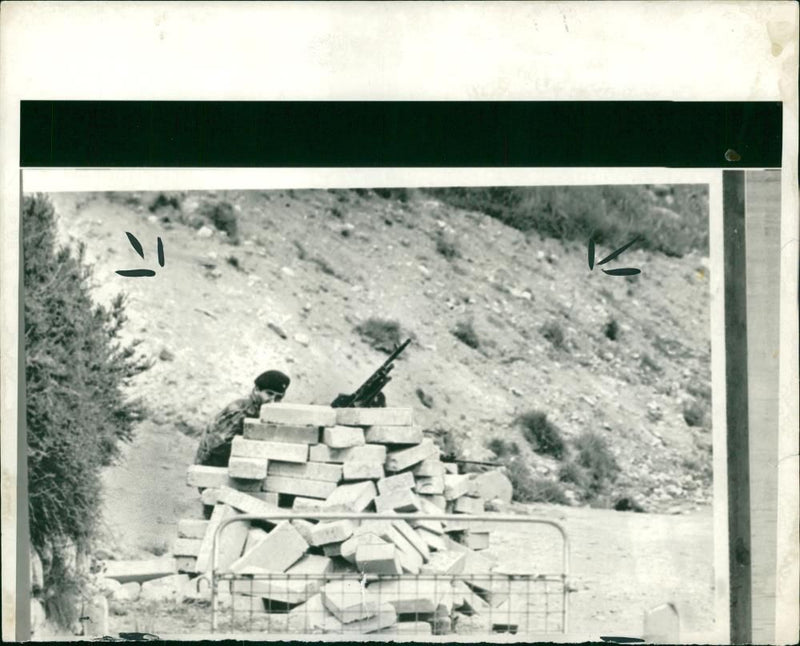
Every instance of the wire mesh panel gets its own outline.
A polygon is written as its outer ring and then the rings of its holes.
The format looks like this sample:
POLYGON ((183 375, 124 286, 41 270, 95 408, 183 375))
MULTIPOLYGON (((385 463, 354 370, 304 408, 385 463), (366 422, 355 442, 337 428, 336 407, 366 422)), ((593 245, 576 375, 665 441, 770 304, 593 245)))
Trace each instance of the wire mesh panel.
MULTIPOLYGON (((515 635, 565 633, 567 629, 568 573, 568 542, 562 527, 553 521, 515 516, 489 516, 398 514, 342 514, 318 513, 309 515, 287 514, 268 517, 244 515, 225 520, 216 531, 209 575, 212 589, 212 631, 226 633, 248 632, 273 635, 320 635, 409 636, 460 635, 480 637, 495 634, 515 635), (334 527, 333 521, 348 521, 349 536, 342 541, 310 546, 286 571, 276 572, 243 561, 222 567, 218 559, 219 545, 233 524, 259 520, 273 523, 316 520, 317 527, 334 527), (466 539, 456 531, 431 536, 429 546, 409 532, 431 521, 462 527, 480 539, 466 539)), ((270 548, 272 559, 288 545, 282 543, 270 548)))

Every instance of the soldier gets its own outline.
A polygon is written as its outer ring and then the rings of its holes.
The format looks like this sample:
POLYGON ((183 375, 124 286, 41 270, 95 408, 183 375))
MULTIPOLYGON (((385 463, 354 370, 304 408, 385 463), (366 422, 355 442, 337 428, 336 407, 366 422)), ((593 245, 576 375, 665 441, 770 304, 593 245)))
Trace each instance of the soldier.
POLYGON ((207 427, 202 435, 195 459, 195 464, 227 467, 230 455, 233 438, 243 433, 245 418, 258 418, 261 406, 266 403, 281 401, 290 383, 290 377, 279 371, 271 370, 263 373, 255 379, 253 390, 248 397, 239 399, 226 406, 207 427))

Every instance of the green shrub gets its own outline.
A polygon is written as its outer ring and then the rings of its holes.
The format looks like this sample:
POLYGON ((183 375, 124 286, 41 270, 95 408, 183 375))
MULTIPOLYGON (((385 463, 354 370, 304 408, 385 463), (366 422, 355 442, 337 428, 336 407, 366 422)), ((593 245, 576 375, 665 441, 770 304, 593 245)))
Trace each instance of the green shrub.
POLYGON ((565 348, 564 344, 565 338, 560 322, 553 320, 547 322, 540 327, 540 332, 544 338, 551 342, 554 347, 561 349, 565 348))
POLYGON ((441 233, 436 238, 436 251, 445 258, 449 260, 460 257, 460 252, 456 243, 453 239, 441 233))
POLYGON ((507 441, 500 438, 493 438, 487 443, 487 447, 499 458, 503 459, 512 456, 519 455, 520 451, 519 446, 514 442, 507 441))
POLYGON ((226 233, 229 241, 233 244, 239 244, 238 223, 236 213, 234 208, 228 201, 219 201, 215 202, 206 202, 200 206, 199 212, 209 220, 217 229, 226 233))
POLYGON ((570 461, 562 464, 559 469, 559 481, 575 484, 578 489, 583 490, 587 488, 589 484, 589 478, 585 470, 580 466, 574 462, 570 461))
POLYGON ((398 345, 403 341, 402 334, 402 330, 400 324, 396 321, 377 318, 370 318, 362 323, 357 325, 355 329, 368 344, 375 349, 391 354, 398 345))
POLYGON ((586 431, 575 439, 574 444, 577 453, 576 460, 577 464, 584 469, 588 477, 587 492, 589 499, 594 498, 607 490, 608 486, 615 481, 619 470, 616 460, 611 453, 605 440, 602 436, 592 431, 586 431))
POLYGON ((683 417, 687 425, 691 427, 698 427, 704 425, 706 417, 706 407, 695 400, 690 401, 685 403, 683 407, 683 417))
POLYGON ((455 337, 468 346, 474 349, 478 349, 481 344, 480 340, 471 322, 467 321, 465 322, 458 322, 455 327, 451 332, 455 337))
POLYGON ((613 319, 606 323, 604 327, 604 335, 610 340, 615 341, 618 339, 619 331, 619 326, 615 319, 613 319))
POLYGON ((543 478, 536 477, 528 466, 521 459, 512 459, 506 465, 508 476, 513 488, 513 499, 520 502, 539 502, 569 505, 563 486, 556 482, 543 478))
POLYGON ((181 202, 179 197, 175 194, 160 192, 149 206, 149 211, 154 213, 159 210, 169 208, 179 211, 181 210, 181 202))
MULTIPOLYGON (((90 269, 84 264, 84 249, 81 245, 75 257, 69 248, 56 248, 55 214, 51 203, 43 196, 25 196, 22 211, 26 404, 30 540, 39 553, 48 545, 53 549, 53 563, 59 563, 58 545, 71 540, 82 551, 89 549, 95 531, 100 505, 100 470, 117 456, 120 442, 131 440, 134 422, 144 413, 140 403, 126 399, 121 388, 151 364, 134 359, 135 347, 119 345, 119 333, 125 321, 123 296, 116 297, 108 309, 93 303, 89 290, 90 269)), ((67 594, 78 585, 68 568, 55 568, 50 579, 44 582, 52 594, 67 594)), ((58 621, 63 613, 53 610, 58 621)))
POLYGON ((565 447, 560 430, 551 422, 547 419, 547 415, 541 411, 534 410, 522 414, 516 418, 515 423, 521 426, 523 436, 535 452, 551 456, 559 460, 563 458, 565 447))

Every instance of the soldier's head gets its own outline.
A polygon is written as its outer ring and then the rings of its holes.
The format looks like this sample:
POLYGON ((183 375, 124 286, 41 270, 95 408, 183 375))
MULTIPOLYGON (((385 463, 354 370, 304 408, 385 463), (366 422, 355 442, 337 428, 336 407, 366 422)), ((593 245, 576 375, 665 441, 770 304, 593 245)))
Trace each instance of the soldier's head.
POLYGON ((262 403, 276 402, 281 401, 290 383, 290 378, 282 372, 275 370, 269 370, 261 374, 255 379, 254 384, 253 394, 261 399, 262 403))

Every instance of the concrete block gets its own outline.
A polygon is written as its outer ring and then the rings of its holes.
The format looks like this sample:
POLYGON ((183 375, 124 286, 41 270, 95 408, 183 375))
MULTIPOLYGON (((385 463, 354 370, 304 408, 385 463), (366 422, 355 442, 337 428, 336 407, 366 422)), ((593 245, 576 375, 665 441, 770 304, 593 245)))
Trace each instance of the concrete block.
POLYGON ((442 535, 444 531, 441 521, 435 520, 415 520, 413 521, 409 521, 410 526, 417 529, 425 528, 428 531, 437 535, 442 535))
POLYGON ((449 582, 421 579, 417 580, 401 579, 388 579, 370 583, 367 587, 368 591, 378 596, 382 602, 391 604, 399 615, 406 614, 419 614, 434 613, 438 605, 437 599, 441 596, 442 590, 445 586, 449 587, 449 582))
POLYGON ((418 574, 423 563, 422 556, 400 532, 396 529, 392 523, 388 521, 371 520, 362 522, 361 526, 357 529, 357 533, 372 533, 389 542, 394 544, 398 549, 398 558, 403 569, 408 572, 414 574, 418 574))
POLYGON ((346 623, 340 621, 335 615, 326 617, 323 621, 322 629, 324 633, 333 634, 367 634, 374 633, 382 629, 395 625, 397 617, 393 607, 389 604, 381 604, 374 615, 366 618, 353 621, 346 623))
POLYGON ((443 477, 445 474, 445 467, 438 457, 434 457, 423 460, 412 468, 412 471, 415 476, 426 477, 432 477, 436 476, 443 477))
POLYGON ((254 492, 250 494, 258 499, 276 507, 280 506, 279 505, 279 494, 276 492, 272 492, 261 491, 257 492, 254 492))
POLYGON ((457 532, 461 532, 469 530, 470 525, 468 521, 454 520, 443 521, 443 528, 445 533, 457 532))
POLYGON ((441 536, 445 546, 445 550, 463 553, 471 553, 471 550, 462 544, 454 540, 453 540, 449 535, 445 534, 441 536))
POLYGON ((428 562, 422 566, 421 571, 426 573, 441 574, 459 574, 463 573, 466 565, 466 552, 457 552, 450 550, 445 551, 439 551, 432 553, 428 562))
MULTIPOLYGON (((508 600, 511 593, 510 578, 498 575, 479 575, 466 570, 465 574, 469 575, 469 578, 465 579, 465 583, 469 587, 494 608, 497 609, 502 603, 508 600)), ((495 609, 494 614, 498 611, 495 609)))
POLYGON ((383 542, 377 543, 364 543, 360 544, 356 547, 355 560, 360 571, 367 573, 372 573, 392 575, 399 575, 402 571, 402 567, 400 562, 397 548, 394 544, 383 542))
POLYGON ((341 556, 341 543, 330 543, 322 546, 323 554, 327 557, 334 557, 341 556))
POLYGON ((228 473, 230 477, 235 478, 251 480, 262 480, 266 477, 267 471, 267 460, 260 458, 252 458, 231 456, 228 465, 228 473))
POLYGON ((201 500, 203 505, 209 506, 213 506, 217 504, 218 500, 219 488, 207 488, 202 491, 201 496, 201 500))
POLYGON ((320 546, 332 543, 340 543, 349 538, 354 533, 355 527, 352 521, 345 519, 326 522, 322 522, 314 526, 311 530, 311 545, 316 546, 320 546))
POLYGON ((339 555, 351 563, 356 563, 356 552, 359 545, 366 544, 386 544, 387 542, 374 533, 368 532, 359 534, 356 528, 354 535, 345 540, 340 544, 339 555))
POLYGON ((391 522, 398 531, 412 546, 420 555, 424 563, 430 558, 430 551, 426 543, 422 540, 411 526, 405 520, 399 519, 391 522))
POLYGON ((263 529, 256 527, 250 527, 246 538, 243 553, 247 553, 268 536, 268 532, 263 529))
POLYGON ((506 475, 499 471, 495 470, 479 474, 473 480, 478 495, 485 500, 499 499, 506 503, 510 503, 512 499, 513 489, 511 482, 506 475))
POLYGON ((377 493, 375 485, 372 481, 362 481, 357 483, 341 485, 336 488, 326 499, 326 509, 331 512, 342 510, 357 513, 364 511, 375 498, 377 493))
POLYGON ((466 548, 464 553, 466 554, 465 571, 471 573, 484 575, 492 573, 496 564, 491 560, 485 556, 475 552, 466 548))
POLYGON ((294 498, 292 506, 293 511, 300 513, 311 513, 321 511, 327 511, 325 500, 298 496, 294 498))
POLYGON ((300 426, 315 426, 320 427, 337 425, 337 411, 343 409, 334 409, 329 406, 296 404, 276 402, 263 405, 260 410, 260 421, 277 425, 300 426))
POLYGON ((423 540, 430 550, 437 551, 444 551, 446 548, 443 538, 440 533, 432 532, 424 527, 416 526, 415 529, 419 537, 423 540))
POLYGON ((425 438, 422 443, 408 448, 390 452, 387 455, 385 465, 387 471, 395 472, 404 470, 428 458, 438 455, 438 448, 430 438, 425 438))
POLYGON ((420 494, 437 495, 444 495, 444 478, 441 476, 419 476, 416 478, 415 491, 420 494))
POLYGON ((458 474, 458 464, 456 463, 449 463, 445 462, 444 465, 446 474, 451 474, 455 475, 458 474))
POLYGON ((484 503, 483 499, 470 496, 462 496, 455 500, 453 509, 454 513, 459 513, 475 515, 481 515, 484 511, 484 503))
POLYGON ((308 461, 309 446, 304 444, 297 444, 281 442, 271 442, 251 440, 238 436, 233 439, 231 451, 231 457, 245 457, 279 461, 303 463, 308 461))
POLYGON ((285 571, 285 575, 274 578, 262 579, 256 578, 251 580, 243 579, 232 579, 232 592, 260 597, 287 604, 298 604, 306 601, 313 595, 318 593, 325 581, 325 575, 332 570, 332 562, 330 558, 317 555, 307 554, 285 571))
POLYGON ((325 499, 337 488, 337 484, 334 482, 301 478, 268 475, 265 481, 265 488, 268 491, 294 495, 310 498, 325 499))
POLYGON ((481 550, 488 549, 490 545, 490 532, 478 532, 470 531, 464 533, 459 541, 472 550, 481 550))
POLYGON ((258 543, 240 558, 231 564, 230 571, 244 575, 248 572, 260 572, 279 573, 284 572, 301 558, 308 548, 308 544, 294 527, 287 521, 281 521, 271 530, 266 538, 258 543))
POLYGON ((306 602, 299 605, 292 609, 287 616, 289 620, 288 625, 289 631, 294 634, 307 634, 322 628, 326 617, 332 617, 331 613, 325 607, 322 601, 321 594, 317 593, 309 598, 306 602))
POLYGON ((364 445, 366 443, 363 429, 357 427, 339 426, 333 426, 323 429, 323 441, 327 446, 338 449, 364 445))
POLYGON ((334 482, 338 483, 342 477, 342 466, 334 464, 328 464, 316 462, 298 463, 271 461, 268 466, 267 475, 284 476, 334 482))
POLYGON ((333 463, 342 464, 348 461, 374 461, 382 463, 386 460, 386 447, 382 445, 370 444, 340 449, 335 449, 323 444, 309 446, 309 461, 314 462, 333 463))
POLYGON ((401 407, 388 407, 384 408, 336 408, 336 424, 348 426, 413 426, 413 409, 401 407))
POLYGON ((482 614, 487 613, 492 609, 490 605, 463 582, 463 581, 453 581, 453 588, 454 606, 467 614, 482 614))
POLYGON ((123 584, 131 581, 142 582, 166 576, 175 573, 174 559, 166 557, 161 559, 139 560, 129 560, 107 561, 104 574, 106 578, 114 579, 123 584))
MULTIPOLYGON (((240 490, 251 491, 260 489, 260 483, 244 480, 236 480, 229 475, 227 467, 216 467, 201 465, 191 465, 187 470, 187 485, 196 487, 208 490, 226 486, 240 490)), ((210 504, 216 504, 212 502, 210 504)))
POLYGON ((245 419, 243 438, 252 440, 302 444, 311 445, 319 443, 320 435, 320 427, 312 425, 308 426, 284 425, 265 423, 257 419, 245 419))
POLYGON ((366 430, 365 435, 366 442, 370 443, 400 445, 416 445, 422 442, 424 438, 421 428, 417 426, 371 426, 366 430))
POLYGON ((376 497, 375 500, 375 506, 378 513, 382 513, 390 511, 405 512, 411 513, 419 511, 420 505, 418 498, 410 489, 403 489, 390 492, 376 497))
POLYGON ((256 497, 227 487, 223 487, 218 490, 218 502, 226 504, 246 514, 259 515, 265 516, 265 522, 272 522, 268 520, 269 516, 283 513, 280 508, 256 497))
POLYGON ((205 534, 209 521, 202 519, 190 519, 187 518, 178 520, 177 533, 178 538, 198 538, 202 539, 205 534))
POLYGON ((175 556, 175 570, 179 573, 190 573, 192 574, 196 572, 196 568, 197 558, 194 556, 175 556))
POLYGON ((444 495, 446 500, 453 500, 465 495, 469 492, 471 486, 469 476, 467 475, 461 475, 445 474, 444 479, 445 488, 444 495))
POLYGON ((421 637, 425 636, 432 635, 432 627, 430 623, 423 621, 399 621, 393 625, 376 631, 372 634, 379 635, 390 635, 413 636, 417 636, 421 637))
POLYGON ((187 556, 196 557, 200 550, 203 538, 177 538, 174 543, 172 554, 175 556, 187 556))
POLYGON ((378 613, 379 607, 377 596, 364 589, 360 582, 350 579, 342 579, 329 582, 323 586, 321 592, 323 604, 341 623, 348 623, 373 616, 378 613))
MULTIPOLYGON (((217 540, 217 549, 216 570, 224 571, 241 555, 249 528, 249 522, 242 521, 229 524, 221 531, 217 540)), ((200 573, 208 572, 212 565, 212 552, 214 539, 217 529, 224 521, 239 515, 230 505, 221 503, 216 505, 213 511, 197 557, 196 571, 200 573)), ((250 497, 246 494, 225 488, 221 488, 219 492, 229 491, 239 496, 250 497)))
POLYGON ((438 510, 437 512, 431 511, 425 513, 443 513, 446 508, 446 500, 444 496, 440 495, 420 494, 419 497, 422 501, 427 501, 431 503, 438 510))
POLYGON ((348 461, 343 464, 343 478, 345 481, 366 480, 377 480, 384 477, 385 473, 381 462, 348 461))
POLYGON ((305 519, 294 519, 290 521, 290 522, 307 543, 311 544, 311 531, 315 525, 315 524, 305 519))
POLYGON ((378 492, 382 495, 398 490, 411 489, 415 486, 415 478, 411 472, 404 472, 399 474, 382 478, 377 483, 378 492))

